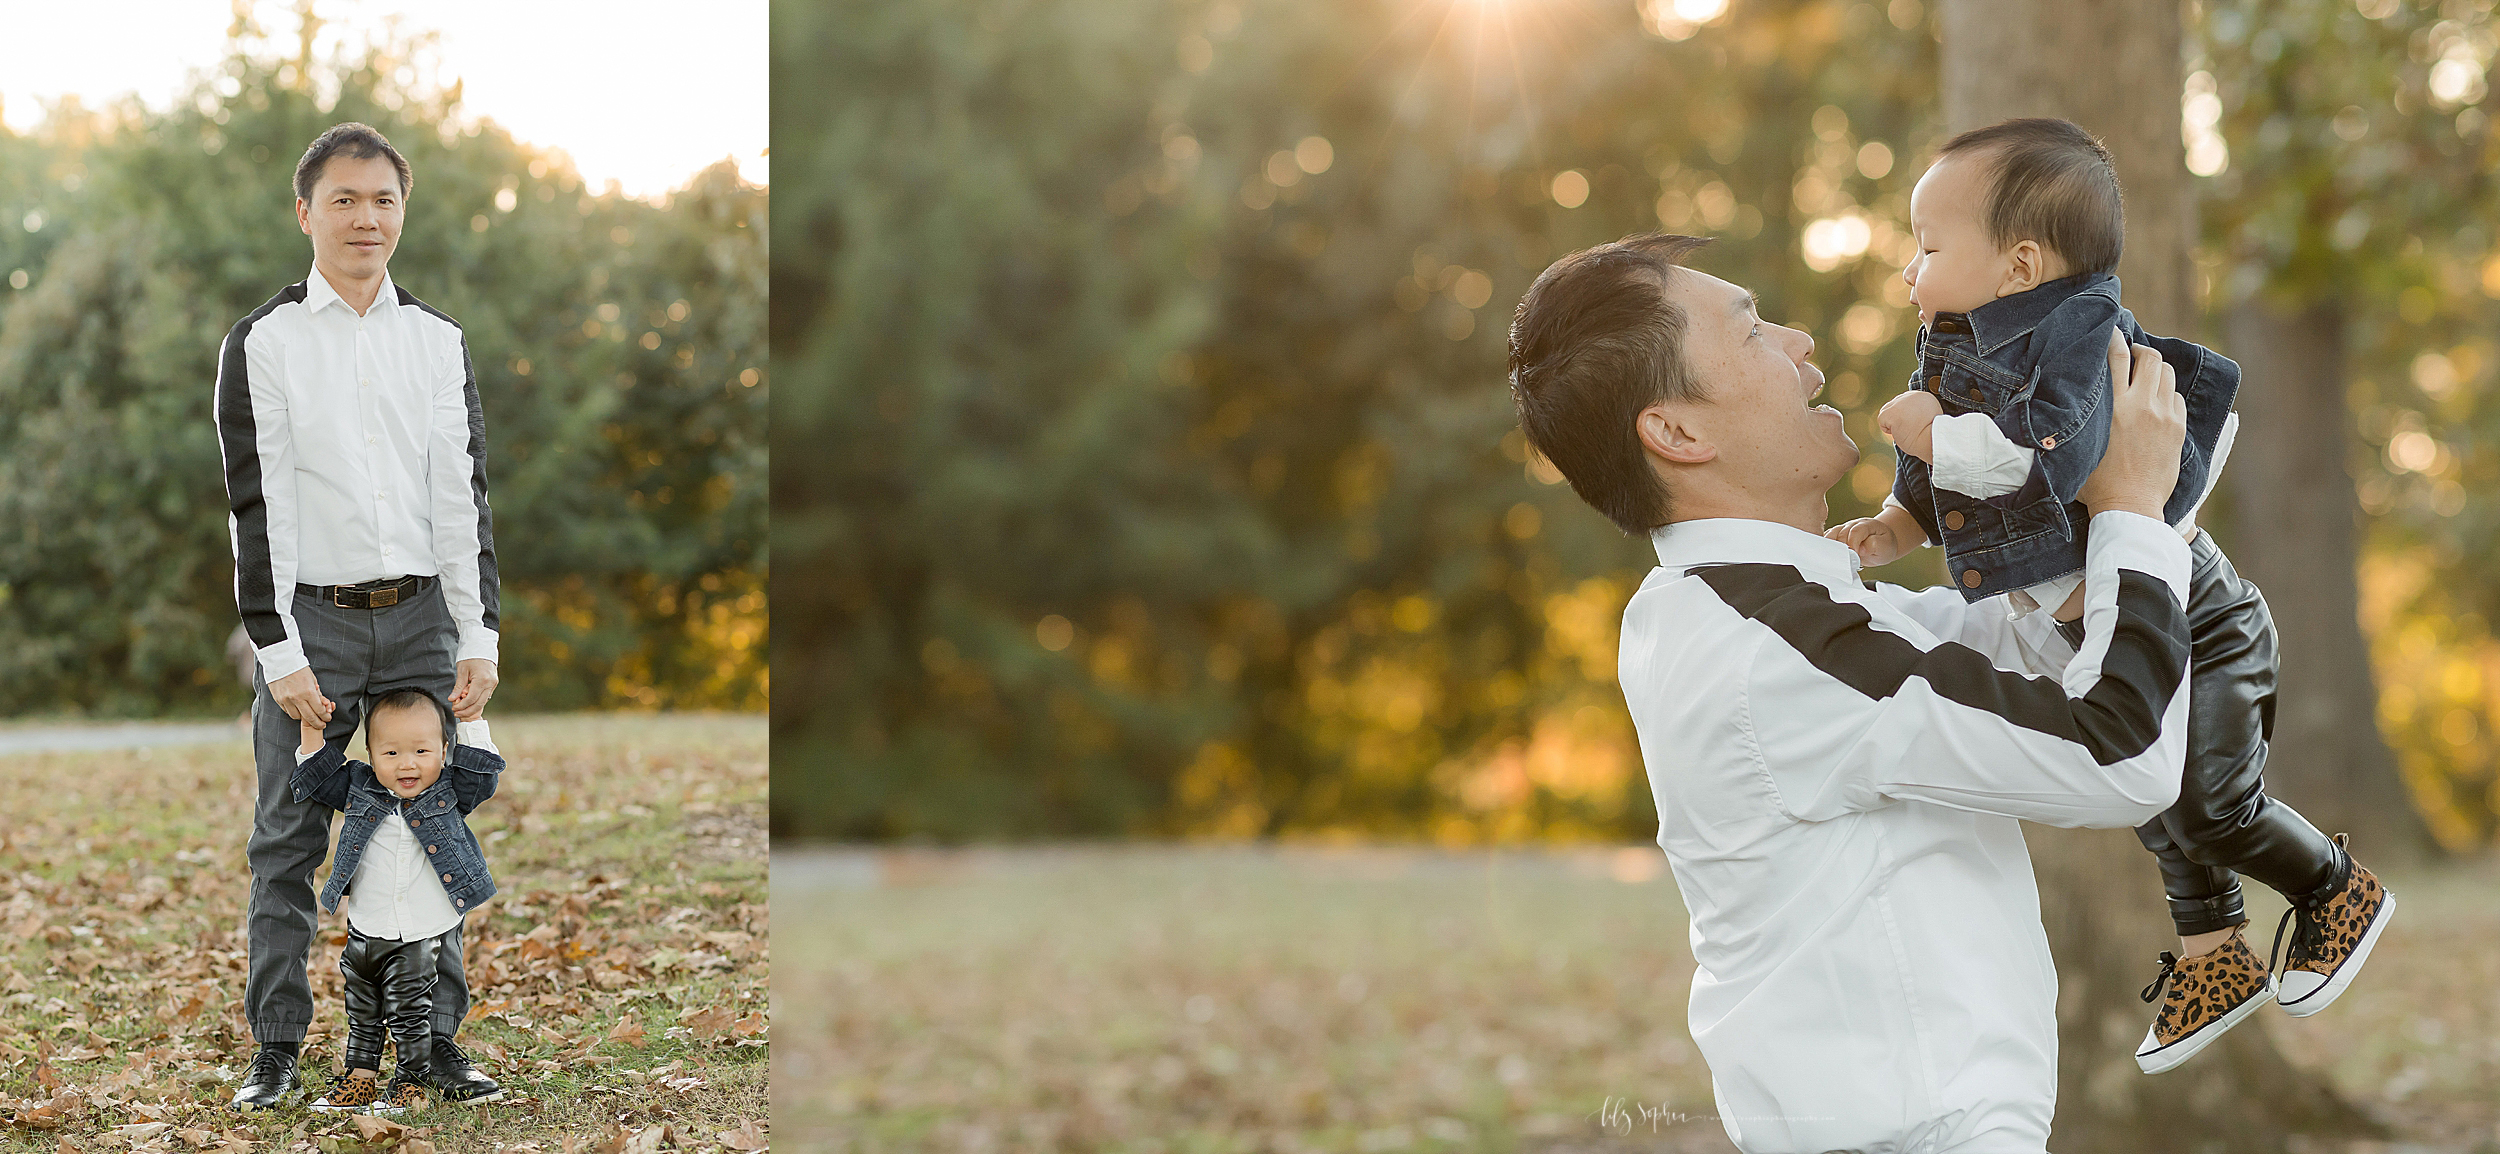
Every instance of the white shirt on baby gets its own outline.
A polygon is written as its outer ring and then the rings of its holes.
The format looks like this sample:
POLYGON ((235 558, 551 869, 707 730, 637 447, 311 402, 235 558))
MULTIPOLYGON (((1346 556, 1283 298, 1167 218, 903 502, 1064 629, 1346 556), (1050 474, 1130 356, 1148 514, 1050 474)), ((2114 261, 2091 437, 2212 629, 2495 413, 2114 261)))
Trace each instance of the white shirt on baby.
MULTIPOLYGON (((415 941, 440 935, 461 923, 462 914, 454 908, 443 882, 427 860, 428 854, 396 807, 385 815, 367 842, 343 904, 350 926, 368 937, 386 940, 415 941)), ((496 753, 485 719, 456 723, 457 742, 496 753)), ((311 755, 298 751, 299 764, 311 755)), ((447 755, 444 772, 451 772, 447 755)))
MULTIPOLYGON (((1932 483, 1937 487, 1983 500, 2013 493, 2027 482, 2037 451, 2010 441, 1985 412, 1937 417, 1931 425, 1932 483)), ((2080 571, 2008 592, 2008 616, 2016 619, 2039 609, 2061 606, 2085 578, 2080 571)), ((2236 412, 2226 414, 2206 478, 2206 488, 2175 527, 2188 528, 2217 483, 2233 444, 2239 419, 2236 412)), ((1898 506, 1898 501, 1888 496, 1885 504, 1898 506)))

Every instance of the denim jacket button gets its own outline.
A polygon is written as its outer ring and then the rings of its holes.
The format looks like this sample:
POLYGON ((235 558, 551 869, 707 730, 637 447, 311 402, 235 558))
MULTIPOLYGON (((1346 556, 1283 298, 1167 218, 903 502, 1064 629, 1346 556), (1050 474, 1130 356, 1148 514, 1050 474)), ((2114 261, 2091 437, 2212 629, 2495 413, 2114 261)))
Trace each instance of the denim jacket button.
POLYGON ((1975 588, 1981 584, 1982 578, 1978 570, 1972 569, 1965 571, 1962 577, 1963 584, 1967 587, 1975 588))
POLYGON ((441 874, 442 882, 449 883, 453 880, 452 875, 448 873, 441 874))
POLYGON ((2043 439, 2041 447, 2045 450, 2052 450, 2056 447, 2058 440, 2054 435, 2043 439))
POLYGON ((437 853, 437 847, 433 845, 427 845, 427 851, 430 855, 437 853))
POLYGON ((1976 386, 1972 386, 1968 391, 1968 395, 1971 401, 1975 403, 1982 403, 1984 399, 1981 389, 1976 386))
POLYGON ((1940 392, 1942 387, 1943 379, 1942 374, 1936 374, 1929 377, 1927 381, 1927 387, 1930 392, 1940 392))
POLYGON ((1964 526, 1965 517, 1959 510, 1948 512, 1944 518, 1945 528, 1949 530, 1959 530, 1964 526))

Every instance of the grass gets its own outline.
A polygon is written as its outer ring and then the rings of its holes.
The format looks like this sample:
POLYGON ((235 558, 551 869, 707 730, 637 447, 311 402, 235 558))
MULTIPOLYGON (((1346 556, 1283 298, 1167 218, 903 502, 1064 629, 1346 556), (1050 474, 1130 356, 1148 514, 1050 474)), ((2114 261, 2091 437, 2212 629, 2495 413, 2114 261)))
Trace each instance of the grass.
MULTIPOLYGON (((464 931, 473 1007, 460 1038, 484 1069, 517 1095, 515 1102, 472 1108, 439 1106, 405 1118, 412 1130, 365 1137, 352 1123, 294 1106, 242 1117, 224 1108, 253 1045, 240 1006, 247 948, 242 933, 254 768, 245 743, 0 757, 0 1019, 0 1150, 540 1150, 643 1148, 741 1149, 767 1116, 766 724, 760 716, 497 717, 494 734, 509 763, 498 794, 471 816, 501 890, 464 931)), ((315 1092, 335 1068, 346 1028, 337 961, 345 920, 325 913, 310 969, 318 1015, 304 1065, 315 1092)))
MULTIPOLYGON (((1683 910, 1652 849, 1489 853, 1137 846, 1090 848, 785 852, 775 863, 781 969, 774 989, 774 1119, 783 1150, 874 1153, 914 1151, 1728 1151, 1703 1065, 1683 1025, 1692 969, 1683 910)), ((2280 1047, 2392 1125, 2413 1150, 2500 1151, 2500 903, 2500 862, 2485 859, 2387 879, 2404 903, 2363 980, 2328 1013, 2309 1019, 2262 1015, 2280 1047)), ((2272 926, 2252 886, 2253 930, 2272 926)))

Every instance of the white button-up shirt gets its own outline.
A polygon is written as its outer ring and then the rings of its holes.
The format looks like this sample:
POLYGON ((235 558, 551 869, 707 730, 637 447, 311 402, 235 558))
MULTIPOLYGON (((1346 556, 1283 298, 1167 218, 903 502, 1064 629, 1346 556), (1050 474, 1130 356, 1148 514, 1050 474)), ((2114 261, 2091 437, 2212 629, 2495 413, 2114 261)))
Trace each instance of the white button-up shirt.
MULTIPOLYGON (((343 905, 349 924, 360 933, 383 940, 415 941, 436 936, 460 924, 463 916, 456 910, 440 877, 429 862, 425 846, 407 824, 404 814, 395 808, 382 819, 366 843, 343 905)), ((497 753, 484 720, 456 723, 457 742, 497 753)), ((298 751, 298 765, 313 755, 298 751)), ((448 750, 443 771, 450 772, 448 750)))
POLYGON ((1709 1064, 1728 1135, 1744 1151, 2043 1151, 2055 1100, 2056 982, 2019 821, 2091 827, 2135 826, 2170 806, 2179 787, 2185 739, 2189 554, 2178 533, 2147 517, 2109 511, 2090 523, 2084 641, 2079 654, 2041 613, 2013 621, 1996 598, 1970 605, 1947 586, 1919 592, 1861 582, 1853 550, 1813 533, 1761 520, 1702 520, 1673 524, 1654 535, 1659 562, 1625 609, 1618 669, 1660 816, 1659 838, 1688 911, 1696 969, 1689 1006, 1689 1031, 1709 1064))
POLYGON ((437 576, 458 631, 456 659, 497 658, 499 601, 485 484, 483 415, 460 326, 385 280, 371 307, 359 317, 316 269, 234 327, 221 350, 215 409, 230 501, 237 604, 267 682, 307 666, 292 610, 296 584, 339 585, 412 575, 437 576))

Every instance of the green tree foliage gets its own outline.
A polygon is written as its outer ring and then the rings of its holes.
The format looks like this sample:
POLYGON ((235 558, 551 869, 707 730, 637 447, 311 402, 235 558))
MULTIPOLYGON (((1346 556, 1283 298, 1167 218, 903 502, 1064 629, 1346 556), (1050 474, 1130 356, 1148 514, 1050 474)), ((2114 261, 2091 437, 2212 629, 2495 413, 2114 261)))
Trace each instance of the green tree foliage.
POLYGON ((971 3, 775 7, 775 143, 803 223, 775 269, 773 340, 808 384, 781 399, 776 532, 809 580, 782 583, 779 667, 798 687, 775 713, 777 830, 851 837, 1360 831, 1451 839, 1648 834, 1654 820, 1612 682, 1614 621, 1649 558, 1527 459, 1502 381, 1507 314, 1536 272, 1564 251, 1667 224, 1726 236, 1702 265, 1763 292, 1769 316, 1849 337, 1820 355, 1871 459, 1836 514, 1870 510, 1891 475, 1867 416, 1909 369, 1905 297, 1888 308, 1911 158, 1932 104, 1933 43, 1914 5, 1747 4, 1719 27, 1644 29, 1631 7, 971 3), (1796 259, 1807 230, 1832 257, 1819 273, 1796 259))
POLYGON ((765 700, 765 413, 766 194, 717 165, 659 206, 588 189, 565 161, 461 115, 456 94, 409 81, 412 44, 387 44, 329 63, 252 51, 247 37, 190 98, 167 111, 58 109, 33 137, 0 137, 0 275, 24 269, 23 288, 0 290, 0 714, 78 710, 115 714, 232 707, 237 697, 221 652, 235 621, 220 455, 210 414, 217 347, 234 321, 310 269, 309 246, 292 220, 291 167, 311 137, 339 120, 374 123, 407 155, 416 174, 393 280, 462 322, 489 417, 489 467, 502 586, 503 701, 525 709, 674 705, 761 708, 765 700))

